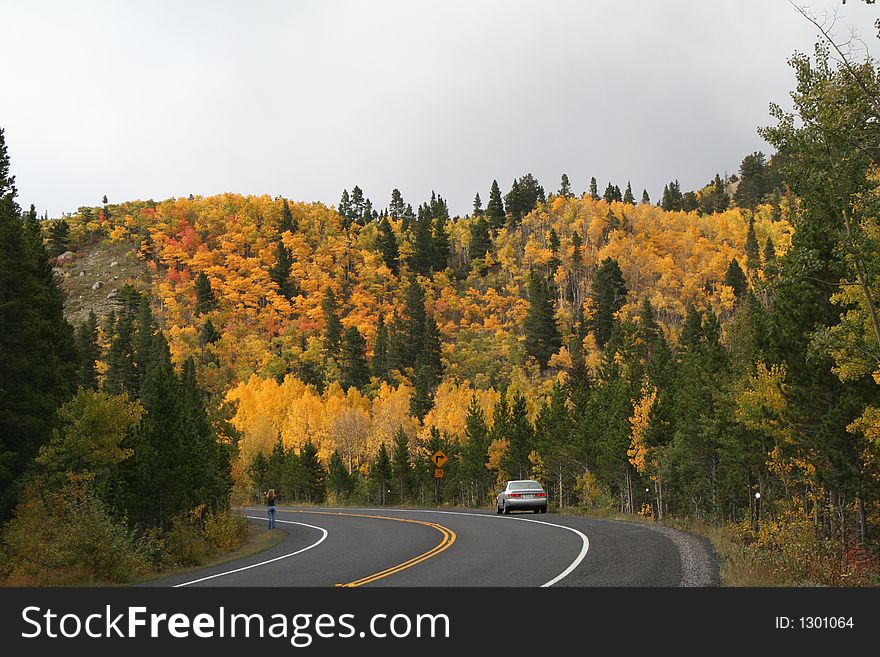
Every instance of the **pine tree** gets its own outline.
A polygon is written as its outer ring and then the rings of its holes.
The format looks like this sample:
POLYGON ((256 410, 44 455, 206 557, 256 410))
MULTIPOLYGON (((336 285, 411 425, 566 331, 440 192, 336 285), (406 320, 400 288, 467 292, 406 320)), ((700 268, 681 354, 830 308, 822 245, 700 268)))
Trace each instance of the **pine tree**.
POLYGON ((333 358, 338 357, 341 345, 343 329, 339 314, 335 293, 333 291, 332 287, 328 287, 322 304, 322 308, 325 322, 324 339, 324 348, 328 356, 333 358))
POLYGON ((15 180, 11 173, 4 132, 0 128, 0 520, 6 518, 14 503, 18 488, 11 485, 22 473, 41 445, 51 434, 50 428, 54 411, 73 394, 77 375, 77 357, 74 330, 63 318, 63 296, 56 281, 44 246, 22 218, 16 198, 15 180))
POLYGON ((328 475, 327 480, 328 488, 334 495, 336 502, 346 501, 351 494, 353 487, 353 481, 337 448, 331 455, 328 464, 328 475))
POLYGON ((347 230, 352 222, 352 205, 349 193, 346 188, 342 194, 339 205, 337 210, 342 219, 342 226, 343 230, 347 230))
POLYGON ((598 191, 597 181, 595 177, 591 177, 589 185, 589 195, 593 201, 598 201, 600 198, 598 191))
POLYGON ((475 196, 473 204, 473 217, 478 217, 483 214, 482 201, 478 192, 475 196))
POLYGON ((310 438, 300 450, 299 459, 299 466, 302 472, 305 496, 307 502, 314 503, 321 503, 325 500, 327 474, 318 457, 318 450, 310 438))
POLYGON ((58 256, 68 250, 70 235, 70 230, 68 222, 62 218, 52 223, 49 230, 49 254, 52 256, 58 256))
POLYGON ((591 325, 597 344, 602 349, 611 337, 614 316, 625 303, 628 292, 618 262, 611 258, 606 258, 600 265, 595 274, 592 287, 592 297, 594 313, 591 325))
POLYGON ((506 220, 505 209, 500 190, 497 180, 493 180, 490 192, 489 200, 486 209, 486 216, 488 224, 491 229, 497 229, 504 225, 506 220))
POLYGON ((679 350, 684 351, 698 347, 703 338, 703 332, 702 328, 703 318, 693 303, 689 303, 686 311, 686 315, 681 334, 679 338, 679 350))
MULTIPOLYGON (((487 253, 492 251, 492 242, 489 233, 489 226, 486 220, 482 216, 478 216, 472 221, 470 227, 470 241, 468 247, 468 254, 471 261, 480 260, 484 259, 487 253)), ((485 267, 480 271, 481 275, 485 275, 485 267)))
POLYGON ((107 356, 107 371, 104 383, 105 389, 114 394, 127 393, 130 398, 136 398, 138 391, 138 379, 135 364, 135 344, 136 314, 140 304, 140 296, 131 286, 125 285, 116 299, 122 303, 122 307, 115 314, 110 333, 111 335, 110 346, 107 356))
POLYGON ((736 258, 733 258, 730 263, 725 275, 724 284, 733 288, 734 293, 737 298, 741 298, 748 290, 748 284, 745 275, 736 258))
POLYGON ((510 424, 510 441, 508 449, 508 461, 507 468, 511 475, 520 478, 525 478, 530 470, 530 466, 528 457, 533 448, 534 437, 531 423, 528 417, 528 411, 524 395, 518 393, 512 398, 510 424))
POLYGON ((615 200, 615 186, 610 182, 609 182, 603 195, 603 199, 607 202, 611 202, 615 200))
POLYGON ((370 468, 370 477, 379 487, 381 504, 384 506, 386 502, 386 495, 388 491, 388 484, 393 476, 391 461, 384 441, 380 446, 377 456, 370 468))
POLYGON ((98 328, 97 317, 94 312, 90 311, 88 316, 77 329, 76 338, 76 344, 79 357, 79 364, 78 385, 86 389, 97 390, 98 386, 97 361, 100 357, 100 349, 98 343, 98 328))
POLYGON ((448 233, 446 227, 446 223, 448 216, 448 212, 442 212, 435 218, 433 228, 433 245, 432 254, 433 256, 432 269, 438 272, 446 269, 451 250, 448 233))
POLYGON ((750 272, 760 268, 759 245, 755 232, 754 221, 754 216, 750 216, 745 243, 746 264, 750 272))
POLYGON ((433 224, 430 208, 426 203, 419 207, 418 216, 414 226, 413 245, 413 252, 409 260, 409 265, 412 271, 423 276, 429 276, 436 261, 434 253, 433 224))
POLYGON ((542 369, 547 367, 550 357, 558 351, 561 346, 561 339, 555 320, 555 309, 547 281, 536 273, 532 271, 529 282, 529 306, 524 325, 526 351, 537 360, 542 369))
POLYGON ((220 334, 216 329, 210 319, 205 321, 199 334, 199 345, 203 348, 210 344, 214 344, 220 340, 222 336, 220 334))
POLYGON ((385 324, 384 318, 381 314, 378 319, 376 337, 371 365, 372 375, 381 381, 388 381, 391 368, 389 358, 389 339, 388 330, 385 324))
POLYGON ((392 475, 397 485, 398 502, 403 503, 406 499, 411 485, 412 467, 409 451, 409 438, 403 428, 400 426, 394 435, 394 444, 391 457, 392 475))
POLYGON ((298 224, 294 219, 287 199, 283 199, 282 210, 282 215, 279 226, 279 233, 289 232, 294 233, 298 232, 298 224))
POLYGON ((385 263, 394 276, 399 275, 399 249, 397 239, 387 218, 383 216, 378 225, 377 245, 385 263))
POLYGON ((289 300, 298 295, 299 291, 297 286, 291 278, 291 268, 293 263, 293 259, 291 253, 280 240, 276 245, 276 262, 269 270, 269 275, 271 279, 277 286, 280 294, 289 300))
POLYGON ((560 188, 557 195, 565 198, 569 198, 573 197, 573 194, 567 174, 563 173, 561 177, 561 181, 560 188))
POLYGON ((461 468, 463 477, 468 487, 471 501, 473 505, 480 505, 491 484, 490 473, 486 466, 488 458, 488 450, 491 439, 484 412, 476 397, 473 395, 467 410, 465 435, 467 440, 462 447, 462 457, 461 468))
POLYGON ((650 198, 646 189, 643 189, 643 191, 641 199, 641 203, 646 205, 650 204, 650 198))
POLYGON ((196 306, 195 310, 197 315, 202 315, 216 309, 219 305, 209 280, 205 272, 199 272, 195 280, 196 306))
POLYGON ((346 331, 343 338, 340 360, 340 383, 345 391, 352 387, 359 389, 367 385, 370 380, 370 368, 365 355, 366 342, 356 326, 351 326, 346 331))
POLYGON ((632 184, 628 181, 626 189, 622 199, 623 202, 631 205, 635 205, 635 201, 631 185, 632 184))
POLYGON ((391 201, 388 208, 389 214, 394 220, 400 220, 403 216, 406 209, 406 205, 399 189, 396 188, 392 190, 391 197, 391 201))
POLYGON ((410 413, 421 422, 427 414, 433 408, 436 386, 435 382, 436 376, 433 370, 429 364, 425 362, 420 362, 416 364, 413 380, 413 392, 410 402, 410 413))
POLYGON ((739 171, 739 183, 735 192, 734 199, 738 207, 754 210, 757 205, 763 202, 770 189, 768 177, 768 167, 764 153, 757 151, 743 158, 739 171))

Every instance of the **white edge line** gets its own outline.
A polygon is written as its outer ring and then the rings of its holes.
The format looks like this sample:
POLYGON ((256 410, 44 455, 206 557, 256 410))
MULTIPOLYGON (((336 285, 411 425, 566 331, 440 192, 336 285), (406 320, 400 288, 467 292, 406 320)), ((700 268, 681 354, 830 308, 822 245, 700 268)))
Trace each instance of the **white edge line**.
MULTIPOLYGON (((540 586, 541 588, 550 587, 562 580, 577 568, 586 556, 589 549, 589 540, 587 536, 577 529, 563 525, 534 519, 504 516, 504 519, 535 523, 558 528, 573 532, 582 539, 582 548, 579 554, 567 568, 556 577, 540 586)), ((470 516, 498 520, 503 519, 495 515, 450 511, 415 509, 370 508, 355 508, 351 510, 372 511, 370 512, 382 511, 386 512, 423 513, 470 516)), ((341 508, 331 510, 347 510, 341 508)))
MULTIPOLYGON (((304 523, 277 519, 276 522, 291 524, 296 524, 318 530, 322 533, 322 537, 314 543, 302 549, 267 560, 246 566, 208 576, 202 578, 179 584, 173 586, 173 588, 182 587, 202 582, 208 580, 243 571, 261 566, 291 557, 316 547, 324 541, 328 535, 327 529, 304 523)), ((253 519, 266 520, 261 516, 244 516, 253 519)))

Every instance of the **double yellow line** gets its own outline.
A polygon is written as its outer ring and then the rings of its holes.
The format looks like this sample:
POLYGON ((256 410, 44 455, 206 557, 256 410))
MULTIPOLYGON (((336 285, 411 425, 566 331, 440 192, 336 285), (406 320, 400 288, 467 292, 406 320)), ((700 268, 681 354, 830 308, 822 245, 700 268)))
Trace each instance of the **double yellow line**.
POLYGON ((327 512, 298 510, 295 512, 323 515, 329 515, 378 519, 417 524, 433 528, 441 534, 442 538, 440 542, 430 550, 399 564, 373 574, 345 584, 337 584, 337 587, 358 587, 378 580, 410 568, 448 549, 455 541, 457 536, 454 531, 436 523, 418 520, 375 515, 335 512, 327 512))

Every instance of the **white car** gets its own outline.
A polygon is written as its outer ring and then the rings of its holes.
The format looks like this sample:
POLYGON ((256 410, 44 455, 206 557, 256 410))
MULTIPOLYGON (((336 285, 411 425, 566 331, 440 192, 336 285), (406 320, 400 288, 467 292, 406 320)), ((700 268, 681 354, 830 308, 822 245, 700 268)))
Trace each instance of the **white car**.
POLYGON ((501 514, 508 514, 513 510, 530 510, 534 513, 547 513, 548 501, 547 494, 539 482, 532 480, 515 480, 507 482, 503 490, 499 491, 496 498, 496 513, 501 514))

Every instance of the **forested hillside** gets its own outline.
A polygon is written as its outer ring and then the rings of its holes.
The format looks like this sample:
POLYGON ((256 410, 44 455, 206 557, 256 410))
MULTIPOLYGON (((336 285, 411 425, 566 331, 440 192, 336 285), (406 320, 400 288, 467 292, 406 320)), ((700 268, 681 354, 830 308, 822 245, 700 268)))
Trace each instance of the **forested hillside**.
MULTIPOLYGON (((866 583, 877 575, 875 534, 880 530, 880 368, 880 322, 874 300, 880 289, 876 139, 878 86, 876 66, 834 67, 821 47, 813 60, 798 55, 792 61, 800 85, 793 98, 802 123, 775 109, 776 125, 761 132, 778 154, 751 153, 734 176, 707 175, 707 186, 683 194, 677 181, 668 183, 658 204, 609 182, 601 196, 595 177, 577 190, 564 174, 556 191, 548 191, 529 173, 513 181, 506 195, 494 180, 466 216, 450 216, 445 198, 405 199, 396 188, 384 208, 355 186, 333 207, 278 197, 235 195, 102 203, 53 220, 8 207, 4 225, 22 244, 9 253, 36 253, 29 265, 52 293, 37 306, 56 335, 46 385, 42 424, 24 425, 5 413, 13 440, 6 482, 19 481, 31 458, 54 480, 88 472, 88 494, 135 523, 173 532, 183 513, 205 501, 218 512, 233 486, 237 502, 273 486, 285 501, 486 505, 498 483, 512 477, 536 477, 548 487, 552 505, 663 518, 683 515, 739 527, 743 540, 777 554, 800 581, 866 583), (112 274, 88 268, 94 254, 117 253, 133 262, 75 333, 60 317, 60 300, 45 259, 50 255, 63 290, 112 274), (78 427, 77 403, 104 418, 85 432, 105 431, 112 449, 91 454, 78 427), (438 485, 428 456, 441 447, 451 459, 438 485)), ((83 317, 88 298, 68 296, 68 317, 83 317)), ((13 389, 5 372, 3 395, 13 389)))

